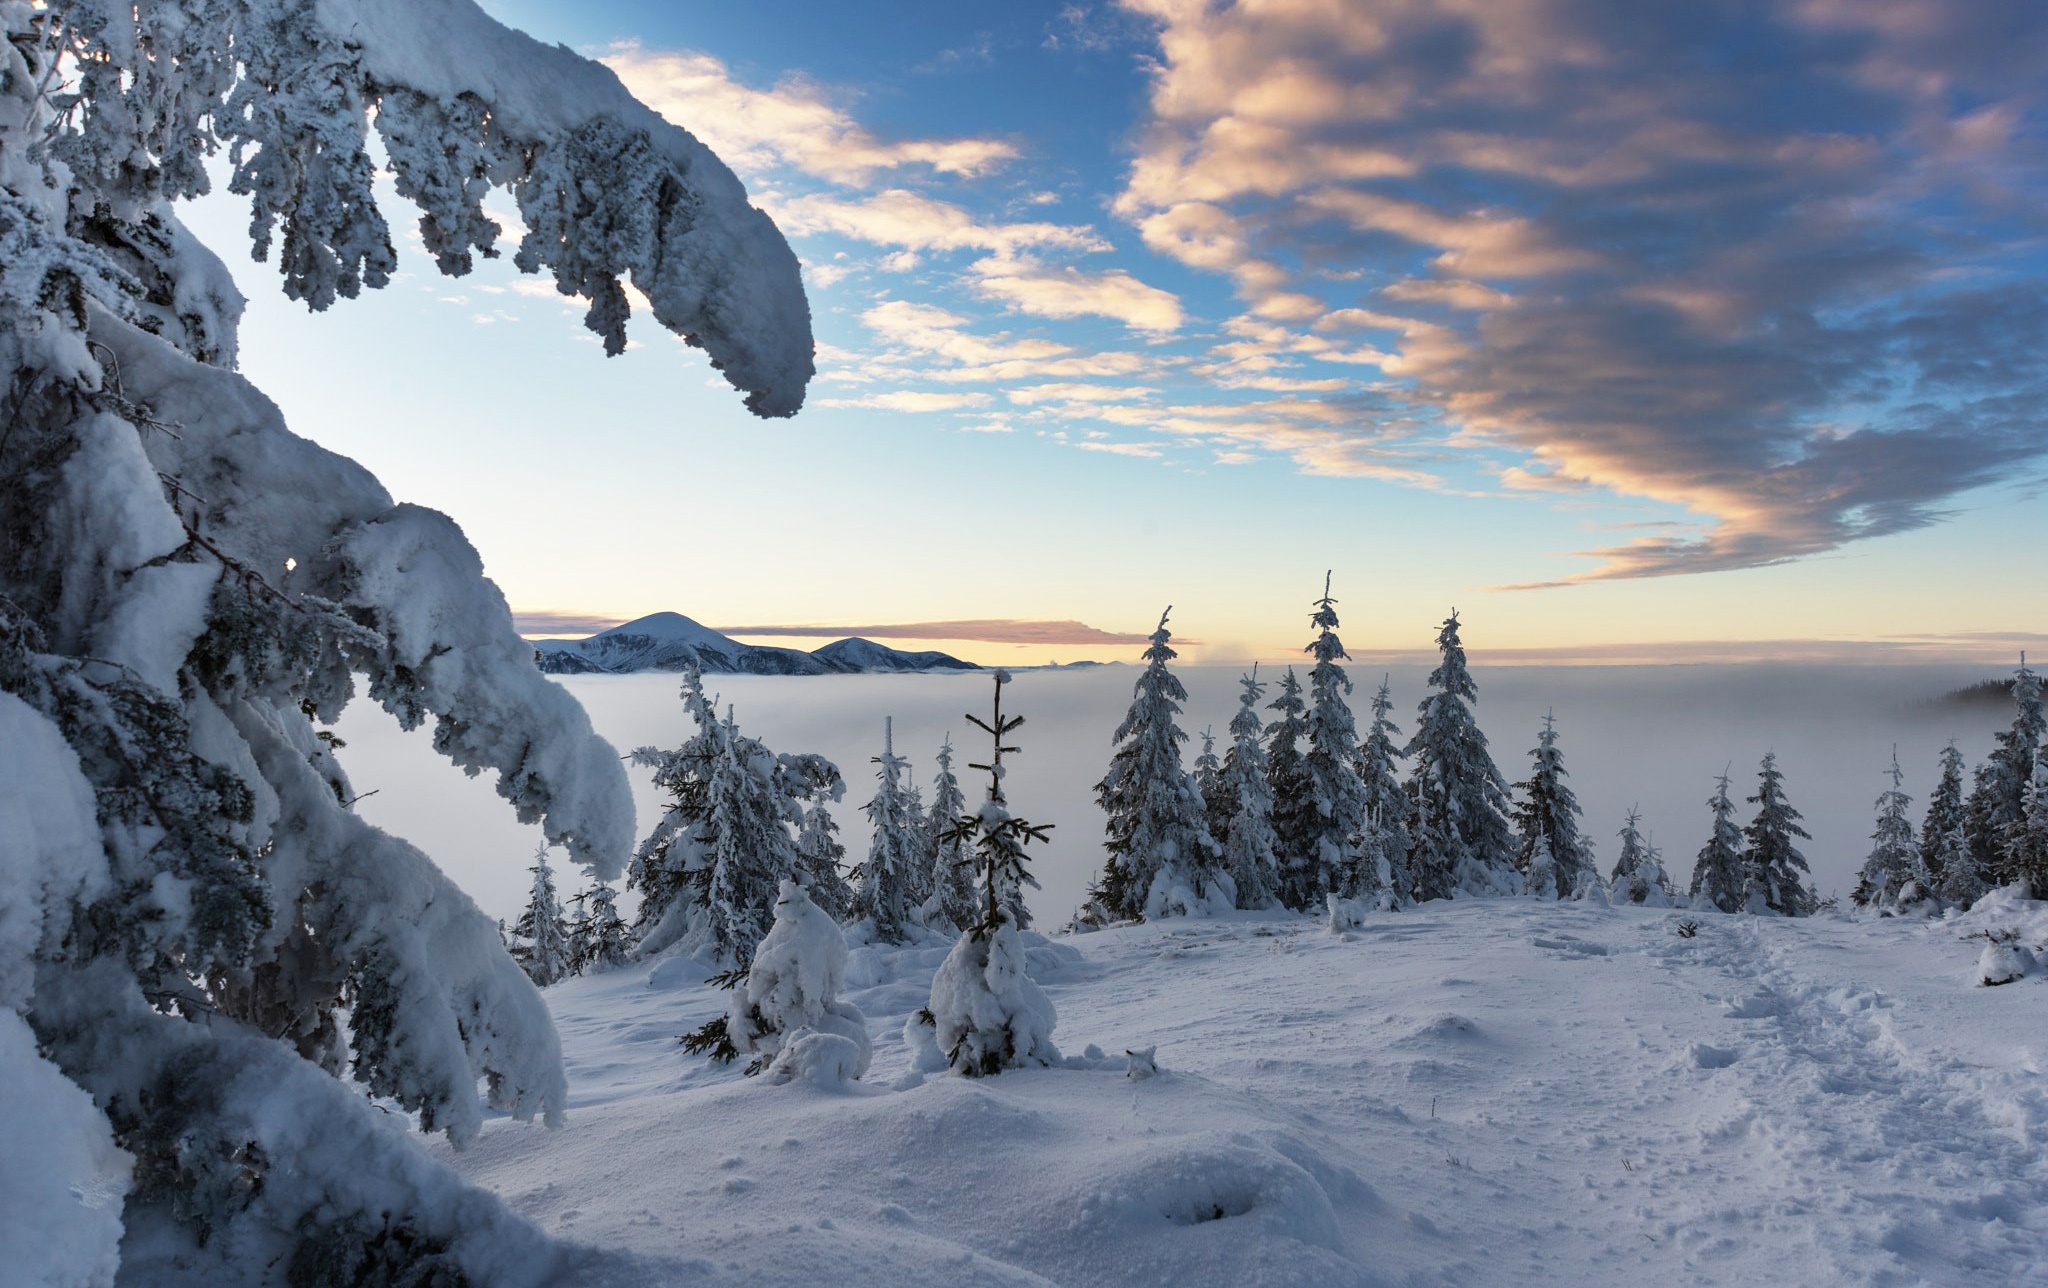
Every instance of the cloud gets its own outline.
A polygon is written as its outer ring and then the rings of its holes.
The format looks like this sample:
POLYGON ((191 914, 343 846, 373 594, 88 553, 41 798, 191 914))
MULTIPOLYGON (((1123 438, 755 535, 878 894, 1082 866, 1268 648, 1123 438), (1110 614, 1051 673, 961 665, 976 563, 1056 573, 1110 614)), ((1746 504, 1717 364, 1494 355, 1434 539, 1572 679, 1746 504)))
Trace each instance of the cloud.
POLYGON ((950 383, 973 382, 1008 382, 1033 378, 1130 376, 1160 366, 1160 359, 1118 352, 1081 353, 1065 343, 1035 338, 1011 338, 1006 332, 988 336, 967 331, 970 319, 938 306, 917 301, 887 300, 863 312, 860 320, 892 350, 867 362, 869 373, 894 379, 921 378, 950 383), (933 366, 932 358, 943 359, 948 365, 933 366))
POLYGON ((1026 250, 1043 249, 1078 253, 1107 250, 1110 244, 1088 228, 1042 222, 986 223, 964 207, 899 187, 854 199, 815 193, 778 199, 763 196, 762 203, 786 234, 798 236, 832 233, 875 244, 941 252, 976 250, 1010 256, 1026 250))
POLYGON ((990 395, 978 392, 941 392, 904 390, 887 392, 850 399, 827 399, 820 402, 820 406, 840 408, 862 408, 906 412, 950 411, 985 405, 990 401, 990 395))
POLYGON ((1136 156, 1113 208, 1157 253, 1229 280, 1246 307, 1203 371, 1222 386, 1316 393, 1338 362, 1391 378, 1370 415, 1404 419, 1410 462, 1389 461, 1387 434, 1365 414, 1347 427, 1261 416, 1216 417, 1239 450, 1284 450, 1306 469, 1411 469, 1421 443, 1510 454, 1509 486, 1648 497, 1691 509, 1699 530, 1586 550, 1594 567, 1535 585, 1757 567, 1939 522, 1966 492, 2022 473, 2048 453, 2048 365, 2035 356, 2048 319, 2039 284, 2048 199, 2038 87, 2048 76, 2048 23, 2010 8, 1886 0, 1636 7, 1624 23, 1604 0, 1496 0, 1484 5, 1279 0, 1230 6, 1172 0, 1125 0, 1125 9, 1156 24, 1159 53, 1136 156), (1771 49, 1734 76, 1719 53, 1771 49))
POLYGON ((982 296, 1000 300, 1019 311, 1050 318, 1101 316, 1118 321, 1131 329, 1159 333, 1176 331, 1183 323, 1183 311, 1177 296, 1142 282, 1121 270, 1086 272, 1069 267, 1046 267, 1027 260, 993 258, 976 263, 972 289, 982 296))
POLYGON ((628 42, 613 46, 602 59, 640 100, 691 131, 732 166, 757 172, 781 163, 811 175, 841 183, 861 184, 877 173, 915 167, 969 178, 984 174, 1019 156, 1014 143, 993 138, 919 139, 883 143, 828 99, 823 88, 799 79, 786 79, 771 90, 759 90, 737 83, 724 63, 706 54, 691 52, 650 52, 628 42))
POLYGON ((1072 446, 1089 451, 1138 458, 1161 458, 1164 453, 1160 448, 1139 443, 1095 440, 1074 442, 1072 446))
POLYGON ((1143 644, 1150 638, 1147 633, 1121 633, 1105 631, 1074 620, 1004 619, 967 619, 890 624, 840 625, 801 624, 725 626, 716 629, 733 636, 894 639, 950 640, 1036 645, 1143 644))
POLYGON ((1003 393, 1012 404, 1031 405, 1050 401, 1067 402, 1116 402, 1138 400, 1153 394, 1158 390, 1142 386, 1111 386, 1067 382, 1008 388, 1003 393))
POLYGON ((623 616, 552 610, 514 610, 513 617, 515 629, 519 634, 530 637, 573 636, 581 637, 597 633, 630 620, 623 616))

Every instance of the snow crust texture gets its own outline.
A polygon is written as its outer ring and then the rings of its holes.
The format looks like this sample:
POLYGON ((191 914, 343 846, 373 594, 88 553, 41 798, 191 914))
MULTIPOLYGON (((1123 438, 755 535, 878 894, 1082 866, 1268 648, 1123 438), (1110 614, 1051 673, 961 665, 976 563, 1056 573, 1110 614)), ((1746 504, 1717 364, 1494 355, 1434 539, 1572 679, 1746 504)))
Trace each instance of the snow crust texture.
POLYGON ((1985 989, 1975 979, 1982 928, 2014 927, 2027 945, 2048 939, 2048 907, 1996 894, 1976 913, 1944 920, 1726 917, 1703 912, 1696 937, 1677 936, 1673 910, 1470 898, 1396 913, 1362 910, 1343 936, 1305 918, 1260 913, 1120 927, 1064 940, 1021 940, 1078 1056, 985 1079, 925 1074, 903 1029, 946 950, 932 945, 854 947, 847 968, 847 997, 870 1017, 875 1055, 864 1095, 761 1083, 677 1054, 673 1032, 724 1004, 719 991, 642 968, 570 981, 546 993, 564 1034, 575 1114, 549 1141, 492 1125, 456 1165, 566 1243, 571 1283, 597 1288, 674 1283, 1249 1285, 2033 1284, 2048 1261, 2048 1099, 2039 1077, 2048 1025, 2048 980, 1985 989), (1123 1052, 1157 1045, 1157 1074, 1135 1081, 1123 1052))

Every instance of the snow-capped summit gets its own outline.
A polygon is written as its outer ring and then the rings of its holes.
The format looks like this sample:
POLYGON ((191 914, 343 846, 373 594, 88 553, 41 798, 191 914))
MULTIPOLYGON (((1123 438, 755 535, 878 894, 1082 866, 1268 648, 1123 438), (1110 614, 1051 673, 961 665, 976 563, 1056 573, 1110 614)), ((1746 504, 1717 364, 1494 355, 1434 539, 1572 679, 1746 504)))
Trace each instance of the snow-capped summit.
POLYGON ((709 674, 816 675, 840 673, 954 671, 979 669, 976 665, 937 651, 905 652, 858 638, 841 639, 814 652, 741 643, 680 613, 658 611, 580 640, 544 640, 535 642, 541 671, 557 674, 681 671, 693 663, 709 674))

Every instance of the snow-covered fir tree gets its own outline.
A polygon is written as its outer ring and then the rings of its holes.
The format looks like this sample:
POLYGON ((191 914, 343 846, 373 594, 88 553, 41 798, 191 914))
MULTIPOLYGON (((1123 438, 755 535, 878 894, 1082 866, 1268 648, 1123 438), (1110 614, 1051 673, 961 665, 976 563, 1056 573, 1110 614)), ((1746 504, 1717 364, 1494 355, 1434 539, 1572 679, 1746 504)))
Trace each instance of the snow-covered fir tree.
POLYGON ((1696 857, 1689 889, 1689 901, 1694 908, 1711 907, 1725 913, 1741 912, 1745 907, 1748 889, 1743 858, 1744 836, 1734 819, 1736 805, 1730 797, 1730 774, 1725 772, 1717 778, 1717 790, 1708 803, 1713 816, 1711 837, 1696 857))
POLYGON ((1532 766, 1529 779, 1515 785, 1522 795, 1513 812, 1518 834, 1517 857, 1528 893, 1538 898, 1579 899, 1595 897, 1604 892, 1590 843, 1581 833, 1578 821, 1582 811, 1566 778, 1553 715, 1546 713, 1537 746, 1531 750, 1532 766))
POLYGON ((1406 750, 1413 761, 1409 791, 1415 804, 1414 847, 1410 864, 1416 900, 1512 893, 1523 884, 1516 870, 1514 834, 1509 821, 1509 792, 1470 707, 1478 695, 1460 638, 1458 614, 1453 610, 1436 637, 1442 660, 1426 681, 1431 691, 1420 704, 1418 727, 1406 750))
POLYGON ((1399 730, 1390 717, 1393 707, 1389 677, 1384 676, 1372 702, 1370 724, 1359 750, 1358 771, 1365 795, 1367 826, 1360 840, 1360 861, 1375 866, 1378 888, 1388 892, 1396 906, 1412 898, 1413 883, 1408 862, 1413 843, 1410 822, 1413 804, 1402 782, 1397 762, 1406 755, 1397 738, 1399 730))
POLYGON ((1908 815, 1911 797, 1902 790, 1903 776, 1895 747, 1887 775, 1891 784, 1876 801, 1877 818, 1870 851, 1851 896, 1852 902, 1861 907, 1890 908, 1928 896, 1930 885, 1908 815))
POLYGON ((1621 847, 1610 881, 1612 895, 1617 900, 1650 907, 1668 907, 1673 905, 1673 891, 1659 852, 1640 830, 1640 812, 1633 805, 1626 814, 1624 826, 1619 833, 1621 847))
POLYGON ((735 987, 725 1026, 726 1037, 739 1056, 749 1057, 748 1073, 768 1072, 771 1083, 806 1077, 830 1085, 863 1077, 873 1055, 864 1015, 841 997, 849 949, 837 923, 809 897, 804 878, 791 878, 779 883, 772 925, 755 950, 744 980, 735 987))
POLYGON ((568 922, 554 884, 552 867, 547 863, 546 846, 536 849, 528 904, 512 930, 521 942, 515 953, 527 974, 536 984, 544 987, 557 982, 572 973, 575 957, 570 941, 568 922))
MULTIPOLYGON (((1275 892, 1283 901, 1306 884, 1303 874, 1311 870, 1315 860, 1316 813, 1313 788, 1307 776, 1304 747, 1307 737, 1307 704, 1294 668, 1288 667, 1279 683, 1278 694, 1267 707, 1277 715, 1266 727, 1268 785, 1272 800, 1271 819, 1278 869, 1275 892)), ((1307 910, 1306 905, 1289 905, 1299 911, 1307 910)))
MULTIPOLYGON (((929 895, 922 913, 926 925, 947 933, 960 933, 977 920, 972 858, 962 837, 955 830, 967 804, 953 768, 953 748, 948 734, 937 754, 932 801, 927 820, 925 851, 932 856, 929 895)), ((1020 927, 1028 927, 1030 921, 1022 915, 1021 899, 1017 910, 1020 927)))
POLYGON ((697 731, 673 752, 643 746, 632 753, 634 764, 654 768, 654 784, 672 803, 636 853, 629 871, 629 885, 641 891, 639 953, 654 953, 680 942, 732 964, 746 962, 772 922, 774 901, 781 882, 801 870, 795 839, 810 804, 840 798, 844 785, 835 766, 817 755, 777 755, 757 739, 740 732, 730 707, 721 719, 704 691, 702 673, 693 665, 685 673, 681 696, 697 731))
POLYGON ((1977 769, 1966 807, 1966 832, 1977 870, 1987 885, 2009 883, 2020 876, 2007 850, 2023 829, 2027 800, 2048 721, 2040 676, 2028 667, 2023 653, 2012 683, 2014 715, 2011 725, 1996 736, 1996 744, 1986 762, 1977 769))
POLYGON ((1038 886, 1028 871, 1026 846, 1045 840, 1051 825, 1035 825, 1011 814, 1003 789, 1005 755, 1020 751, 1003 741, 1025 723, 1023 717, 1003 715, 1001 691, 1011 676, 997 670, 992 719, 966 718, 991 735, 994 750, 989 763, 970 765, 990 773, 988 792, 979 809, 961 816, 951 834, 970 846, 977 879, 977 914, 934 975, 928 1011, 934 1043, 953 1071, 969 1076, 989 1076, 1007 1068, 1052 1064, 1061 1058, 1051 1038, 1057 1017, 1052 1003, 1030 977, 1021 932, 1012 909, 1022 901, 1024 885, 1038 886))
POLYGON ((1749 912, 1794 916, 1811 915, 1819 901, 1805 881, 1808 864, 1794 843, 1794 838, 1812 839, 1798 822, 1802 815, 1788 803, 1783 790, 1783 774, 1777 765, 1774 751, 1766 754, 1760 767, 1758 792, 1747 801, 1758 806, 1757 813, 1743 833, 1746 843, 1743 855, 1745 906, 1749 912))
POLYGON ((1220 757, 1217 753, 1213 727, 1205 727, 1201 734, 1201 749, 1193 763, 1192 772, 1196 786, 1204 801, 1205 819, 1212 838, 1220 845, 1227 834, 1229 817, 1232 807, 1222 786, 1220 757))
POLYGON ((2036 899, 2048 894, 2048 755, 2037 760, 2021 821, 2009 831, 2002 848, 2003 873, 2023 892, 2036 899))
POLYGON ((827 798, 814 797, 804 806, 796 843, 798 866, 806 879, 806 891, 814 903, 836 921, 847 919, 851 914, 855 894, 844 873, 845 846, 838 838, 839 828, 828 807, 827 798))
POLYGON ((419 209, 427 254, 451 275, 499 249, 487 201, 518 210, 517 265, 590 302, 589 324, 622 349, 629 280, 661 325, 691 338, 761 414, 794 412, 813 368, 809 323, 796 259, 729 170, 691 135, 634 101, 609 69, 503 28, 466 0, 386 4, 69 0, 0 4, 0 768, 18 810, 0 837, 0 1074, 7 1114, 62 1144, 41 1167, 10 1158, 9 1216, 64 1211, 76 1238, 7 1241, 8 1282, 160 1282, 124 1230, 187 1282, 532 1284, 555 1259, 541 1232, 395 1134, 410 1124, 466 1143, 491 1111, 555 1119, 567 1093, 547 1009, 485 915, 414 846, 363 821, 333 746, 315 733, 364 692, 467 771, 491 775, 509 808, 594 875, 615 875, 632 843, 627 778, 574 699, 540 675, 476 552, 446 516, 395 500, 361 467, 290 433, 276 407, 234 372, 242 302, 230 274, 175 213, 224 174, 289 296, 317 310, 389 282, 397 269, 384 178, 419 209))
POLYGON ((1112 737, 1116 745, 1107 774, 1095 787, 1097 802, 1106 814, 1107 858, 1094 894, 1111 919, 1147 919, 1225 911, 1235 906, 1235 891, 1221 864, 1220 849, 1208 830, 1204 797, 1181 761, 1180 744, 1188 739, 1176 722, 1187 692, 1167 665, 1177 654, 1171 647, 1167 608, 1151 638, 1129 710, 1112 737))
POLYGON ((1303 756, 1303 768, 1314 809, 1307 838, 1309 865, 1284 875, 1282 898, 1292 907, 1317 908, 1331 895, 1392 906, 1396 894, 1381 884, 1383 875, 1377 863, 1362 860, 1359 845, 1370 825, 1366 791, 1358 773, 1359 741, 1348 698, 1353 686, 1340 662, 1349 659, 1335 631, 1340 624, 1327 573, 1324 593, 1315 603, 1310 623, 1317 635, 1303 650, 1316 660, 1309 677, 1310 702, 1306 720, 1307 749, 1303 756))
POLYGON ((866 860, 854 870, 854 917, 870 922, 876 939, 889 943, 905 943, 918 923, 924 898, 920 894, 928 868, 919 821, 912 816, 905 780, 907 762, 893 752, 893 719, 885 719, 884 751, 871 759, 876 766, 877 792, 864 808, 871 825, 871 842, 866 860))
POLYGON ((1986 885, 1969 847, 1966 828, 1968 815, 1963 786, 1964 758, 1953 739, 1941 752, 1939 777, 1922 822, 1919 845, 1922 863, 1928 874, 1930 892, 1944 904, 1966 909, 1984 894, 1986 885))
POLYGON ((1230 805, 1224 843, 1224 866, 1232 879, 1238 908, 1263 909, 1277 902, 1278 863, 1272 820, 1272 799, 1266 754, 1261 742, 1262 724, 1256 710, 1264 694, 1264 685, 1256 679, 1256 666, 1241 678, 1241 702, 1228 727, 1233 740, 1220 771, 1220 786, 1230 805))
POLYGON ((567 939, 568 974, 582 974, 590 949, 590 924, 588 906, 589 891, 581 891, 570 899, 564 909, 564 923, 567 939))
POLYGON ((630 954, 631 940, 629 930, 616 908, 616 891, 610 883, 600 881, 589 889, 586 936, 587 947, 579 969, 585 973, 611 969, 623 964, 630 954))

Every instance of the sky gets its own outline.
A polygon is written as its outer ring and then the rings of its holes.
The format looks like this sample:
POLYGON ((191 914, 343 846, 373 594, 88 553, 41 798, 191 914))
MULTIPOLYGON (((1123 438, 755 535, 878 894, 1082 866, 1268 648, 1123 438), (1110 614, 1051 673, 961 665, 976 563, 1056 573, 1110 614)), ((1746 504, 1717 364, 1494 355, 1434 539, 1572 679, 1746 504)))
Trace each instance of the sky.
POLYGON ((805 263, 820 372, 794 420, 756 421, 700 355, 643 320, 627 353, 607 360, 570 302, 502 260, 448 280, 412 245, 392 286, 309 319, 246 257, 238 199, 208 197, 189 219, 230 261, 251 300, 240 361, 301 432, 365 462, 399 495, 456 517, 530 632, 574 634, 666 609, 760 642, 814 646, 853 632, 997 663, 1130 656, 1166 606, 1191 659, 1228 662, 1298 650, 1327 570, 1354 655, 1422 654, 1454 605, 1475 655, 1498 661, 1703 661, 1762 656, 1999 659, 2048 641, 2044 298, 2048 13, 2025 4, 1906 0, 1641 5, 1612 0, 1280 0, 1001 4, 491 0, 500 20, 606 61, 639 96, 720 152, 805 263))

